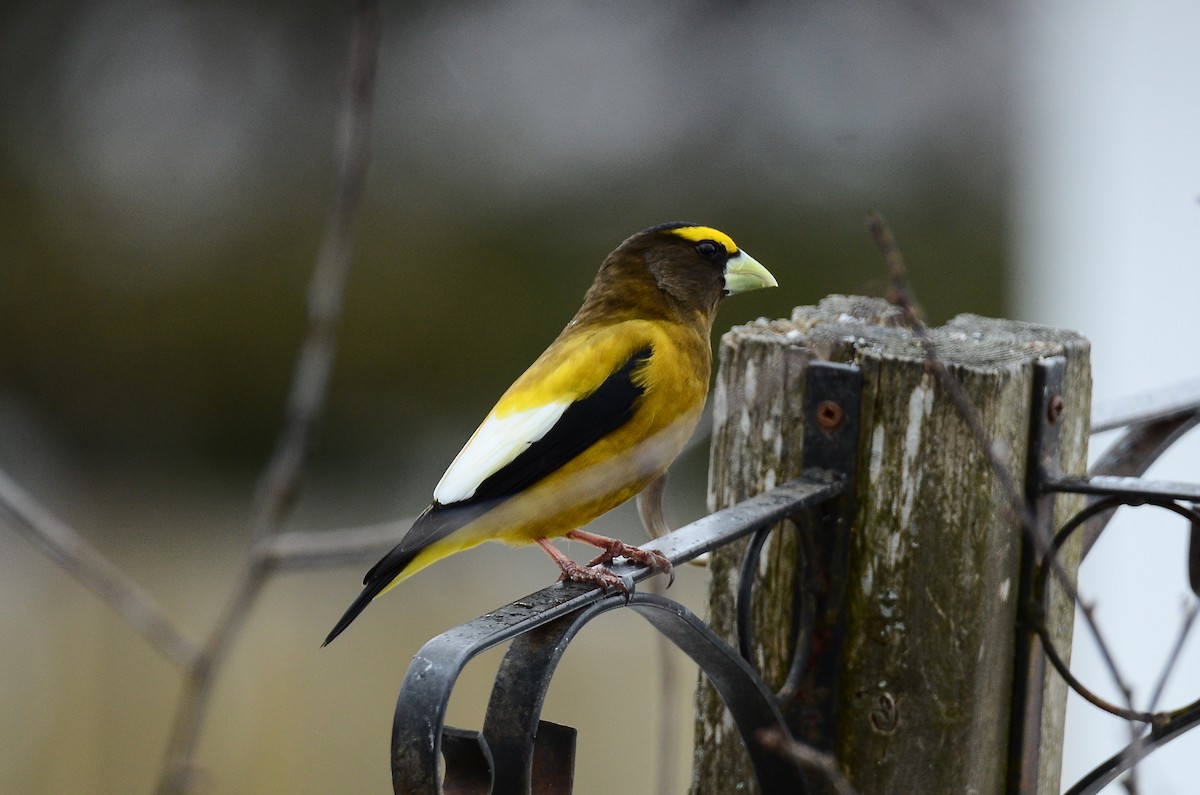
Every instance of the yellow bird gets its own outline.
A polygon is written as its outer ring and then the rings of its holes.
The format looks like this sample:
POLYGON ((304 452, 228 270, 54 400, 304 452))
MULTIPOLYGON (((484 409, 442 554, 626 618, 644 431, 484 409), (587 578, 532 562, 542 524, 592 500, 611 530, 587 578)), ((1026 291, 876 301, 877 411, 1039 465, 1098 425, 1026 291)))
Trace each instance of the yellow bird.
POLYGON ((722 296, 778 285, 774 277, 724 233, 710 227, 673 222, 646 229, 625 240, 604 261, 578 312, 541 356, 507 390, 450 465, 435 488, 434 499, 397 546, 365 574, 363 590, 324 640, 327 645, 376 597, 441 558, 487 541, 539 545, 558 563, 564 579, 624 589, 623 580, 602 566, 621 556, 669 573, 666 557, 578 529, 637 494, 665 472, 692 434, 705 402, 711 371, 711 328, 722 296), (586 567, 572 561, 548 540, 563 536, 597 546, 605 551, 586 567))

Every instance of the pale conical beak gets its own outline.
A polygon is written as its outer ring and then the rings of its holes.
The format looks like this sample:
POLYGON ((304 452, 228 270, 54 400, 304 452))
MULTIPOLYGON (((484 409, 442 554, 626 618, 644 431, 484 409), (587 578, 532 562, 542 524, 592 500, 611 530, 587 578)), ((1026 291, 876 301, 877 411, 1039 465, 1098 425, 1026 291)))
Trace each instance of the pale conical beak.
POLYGON ((731 295, 769 287, 777 287, 778 283, 774 276, 763 266, 744 251, 740 251, 727 261, 724 271, 724 286, 726 295, 731 295))

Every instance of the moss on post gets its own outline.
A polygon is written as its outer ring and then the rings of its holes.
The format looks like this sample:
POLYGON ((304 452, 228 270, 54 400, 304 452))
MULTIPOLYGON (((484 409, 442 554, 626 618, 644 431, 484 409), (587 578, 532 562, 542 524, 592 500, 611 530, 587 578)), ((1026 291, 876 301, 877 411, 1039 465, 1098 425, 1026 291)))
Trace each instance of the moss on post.
MULTIPOLYGON (((926 363, 922 347, 887 303, 877 299, 830 297, 816 307, 798 308, 790 319, 737 327, 722 339, 710 471, 710 508, 719 509, 800 474, 804 374, 810 358, 857 363, 863 371, 863 387, 836 754, 848 778, 861 793, 922 792, 1001 793, 1005 782, 1022 532, 991 466, 926 363)), ((1059 462, 1064 472, 1084 471, 1090 402, 1088 342, 1073 332, 1011 321, 962 316, 931 332, 943 360, 958 379, 1017 483, 1024 483, 1034 365, 1039 358, 1062 355, 1067 359, 1059 462)), ((779 684, 790 660, 796 531, 774 532, 758 576, 755 615, 758 638, 755 659, 768 684, 779 684)), ((741 742, 710 687, 699 686, 693 794, 757 792, 741 742)), ((713 554, 709 612, 715 629, 732 642, 735 637, 733 601, 744 544, 713 554)), ((1043 726, 1043 784, 1056 786, 1065 693, 1057 688, 1047 693, 1043 726)), ((1069 648, 1071 612, 1051 611, 1065 648, 1069 648)))

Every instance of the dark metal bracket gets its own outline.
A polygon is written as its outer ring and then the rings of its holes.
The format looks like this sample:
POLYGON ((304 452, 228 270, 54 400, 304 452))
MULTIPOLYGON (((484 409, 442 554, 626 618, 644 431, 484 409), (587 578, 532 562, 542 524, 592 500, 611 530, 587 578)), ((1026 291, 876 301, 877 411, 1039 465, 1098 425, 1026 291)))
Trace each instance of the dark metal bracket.
MULTIPOLYGON (((862 376, 857 365, 817 362, 809 364, 803 410, 802 471, 812 478, 835 472, 845 487, 839 498, 816 505, 805 517, 798 550, 791 665, 787 675, 776 696, 792 733, 808 745, 823 751, 832 751, 836 742, 836 711, 844 629, 844 597, 850 548, 849 531, 853 521, 855 466, 860 424, 862 376)), ((752 623, 753 588, 762 550, 772 527, 757 530, 748 546, 741 566, 737 607, 739 651, 751 665, 754 631, 752 623)))
MULTIPOLYGON (((804 792, 793 764, 760 746, 756 733, 770 728, 793 736, 777 699, 746 660, 685 607, 665 597, 636 592, 627 598, 575 583, 558 583, 431 639, 409 665, 397 702, 392 733, 392 777, 396 793, 570 793, 573 774, 575 730, 540 720, 540 709, 559 659, 574 636, 595 618, 614 609, 632 608, 695 661, 720 694, 743 738, 764 794, 804 792), (481 732, 446 727, 445 711, 458 675, 470 660, 484 650, 510 640, 511 644, 500 666, 481 732), (439 761, 445 757, 445 781, 439 781, 439 761)), ((806 392, 806 424, 826 423, 805 436, 805 475, 727 509, 712 514, 642 546, 662 553, 676 566, 750 534, 763 535, 785 518, 806 514, 818 515, 821 540, 848 530, 857 437, 860 378, 857 368, 811 361, 806 392)), ((798 630, 797 660, 783 694, 808 687, 834 669, 841 637, 835 615, 831 626, 824 618, 798 630)), ((835 566, 821 590, 798 596, 822 606, 821 615, 841 598, 836 565, 849 545, 836 543, 819 551, 816 564, 835 566)), ((808 706, 822 727, 832 725, 832 704, 812 695, 808 706)), ((612 569, 635 584, 653 575, 645 569, 622 562, 612 569)))
MULTIPOLYGON (((1052 531, 1054 512, 1053 495, 1047 492, 1043 483, 1059 474, 1058 456, 1066 358, 1057 356, 1039 360, 1034 366, 1025 488, 1028 516, 1047 537, 1052 531)), ((1010 724, 1010 754, 1007 791, 1011 794, 1036 792, 1038 783, 1046 658, 1037 634, 1021 629, 1016 639, 1013 692, 1013 712, 1010 724)), ((1039 557, 1032 539, 1022 538, 1018 608, 1026 613, 1021 624, 1042 626, 1041 615, 1027 615, 1042 606, 1033 598, 1036 569, 1039 557)))

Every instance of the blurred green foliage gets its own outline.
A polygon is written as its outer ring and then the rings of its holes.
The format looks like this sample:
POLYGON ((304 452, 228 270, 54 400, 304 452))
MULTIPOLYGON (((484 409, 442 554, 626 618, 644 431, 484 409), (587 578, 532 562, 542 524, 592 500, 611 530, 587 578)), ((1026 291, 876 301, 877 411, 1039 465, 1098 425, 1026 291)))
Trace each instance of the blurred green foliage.
MULTIPOLYGON (((909 261, 916 289, 936 322, 961 311, 999 314, 1005 250, 1003 160, 986 136, 965 174, 959 146, 972 147, 969 129, 942 138, 939 118, 897 133, 889 154, 868 154, 880 132, 848 126, 836 107, 772 107, 754 73, 735 61, 708 66, 685 49, 651 50, 639 69, 680 84, 678 108, 667 108, 658 138, 648 110, 668 100, 629 86, 582 86, 598 117, 572 106, 562 131, 552 126, 537 135, 569 137, 553 147, 511 136, 533 111, 557 120, 517 78, 554 81, 504 49, 429 54, 430 45, 470 34, 475 17, 414 5, 390 16, 377 92, 376 155, 359 232, 322 452, 336 462, 446 419, 464 432, 572 314, 602 257, 632 231, 667 220, 695 220, 724 229, 779 276, 781 289, 731 302, 718 319, 718 329, 760 315, 783 315, 830 292, 881 292, 886 276, 862 226, 867 209, 888 216, 909 261), (806 140, 788 126, 795 115, 833 118, 831 139, 806 140), (478 117, 505 87, 517 91, 510 121, 478 117), (639 145, 624 151, 607 134, 588 144, 587 124, 629 132, 639 145), (719 103, 738 111, 713 115, 702 80, 721 78, 719 103), (577 167, 563 157, 578 146, 577 167)), ((174 6, 134 19, 128 7, 107 22, 98 5, 51 28, 30 7, 8 15, 7 62, 20 65, 1 86, 10 107, 0 154, 0 390, 83 449, 160 451, 204 460, 261 459, 279 425, 291 364, 303 330, 304 294, 328 204, 343 18, 326 10, 309 14, 215 4, 207 8, 174 6), (43 38, 17 43, 23 25, 43 38), (91 72, 80 74, 70 57, 83 57, 91 72), (165 47, 171 35, 197 49, 165 47)), ((565 15, 542 23, 562 37, 590 35, 565 15)), ((528 8, 486 12, 516 31, 528 8)), ((564 57, 549 39, 546 53, 533 66, 551 68, 564 57)), ((796 74, 800 83, 842 79, 830 60, 831 76, 796 74)), ((594 36, 614 35, 589 12, 577 24, 601 26, 594 36)), ((710 19, 710 25, 737 25, 737 16, 710 19)), ((751 18, 742 37, 752 47, 755 23, 751 18)))

